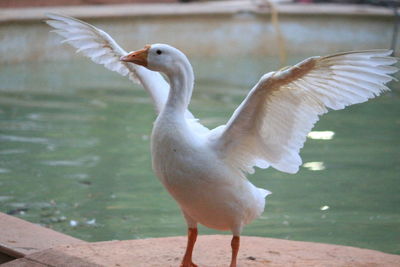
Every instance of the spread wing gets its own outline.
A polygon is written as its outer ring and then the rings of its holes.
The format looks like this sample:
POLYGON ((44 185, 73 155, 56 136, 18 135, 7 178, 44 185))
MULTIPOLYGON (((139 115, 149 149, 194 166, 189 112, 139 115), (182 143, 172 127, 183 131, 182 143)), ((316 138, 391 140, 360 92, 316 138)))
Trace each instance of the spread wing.
POLYGON ((112 38, 112 37, 102 30, 92 25, 74 18, 57 14, 46 14, 50 19, 45 22, 56 30, 52 30, 66 39, 62 41, 71 45, 84 55, 89 58, 94 62, 102 65, 108 69, 116 72, 124 76, 128 76, 130 80, 141 83, 151 96, 157 113, 159 113, 166 102, 169 91, 169 85, 159 73, 151 71, 143 67, 130 63, 120 61, 120 57, 127 54, 112 38))
POLYGON ((395 67, 389 65, 395 64, 397 59, 389 56, 392 51, 384 50, 370 50, 345 53, 322 57, 313 57, 305 60, 294 66, 281 71, 274 72, 264 75, 237 109, 226 125, 220 129, 212 138, 216 149, 227 162, 243 171, 254 172, 253 166, 266 167, 271 166, 281 171, 292 173, 297 172, 302 162, 299 154, 308 134, 321 115, 325 113, 330 109, 338 110, 350 105, 364 102, 389 89, 384 85, 395 78, 389 76, 399 70, 395 67))

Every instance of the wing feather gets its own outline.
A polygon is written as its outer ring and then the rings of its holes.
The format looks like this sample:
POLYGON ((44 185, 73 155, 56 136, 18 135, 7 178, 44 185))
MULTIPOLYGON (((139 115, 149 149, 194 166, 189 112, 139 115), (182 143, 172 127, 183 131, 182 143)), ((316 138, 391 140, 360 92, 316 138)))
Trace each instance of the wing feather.
POLYGON ((391 75, 399 70, 392 65, 396 63, 397 59, 389 56, 392 52, 388 50, 371 50, 369 51, 358 51, 332 55, 323 57, 313 57, 305 60, 294 66, 281 71, 269 73, 263 76, 232 116, 224 128, 219 128, 219 135, 213 135, 212 141, 216 149, 227 162, 243 171, 252 173, 254 166, 264 167, 271 166, 279 170, 290 173, 296 173, 302 162, 299 153, 305 142, 308 134, 321 115, 325 113, 330 109, 337 110, 353 104, 365 102, 369 99, 379 95, 384 91, 390 90, 384 85, 394 79, 391 75))
POLYGON ((67 43, 78 49, 77 53, 80 52, 91 59, 96 63, 104 65, 108 69, 115 71, 124 76, 128 76, 133 82, 139 82, 138 78, 135 72, 130 70, 128 63, 120 61, 119 58, 127 53, 104 31, 84 22, 70 17, 57 14, 46 14, 50 19, 45 22, 56 29, 55 32, 65 38, 62 42, 67 43), (107 58, 102 56, 107 55, 107 58))
MULTIPOLYGON (((163 107, 167 99, 169 91, 169 86, 160 73, 151 71, 143 67, 130 63, 120 61, 120 57, 128 53, 123 49, 114 41, 112 37, 102 30, 90 24, 74 18, 58 14, 46 14, 49 19, 45 22, 56 30, 51 30, 66 39, 61 42, 67 43, 77 49, 77 53, 81 53, 96 63, 102 65, 108 69, 127 77, 134 82, 141 83, 145 89, 149 92, 154 104, 156 112, 159 113, 163 107)), ((188 110, 187 116, 192 119, 192 115, 188 110)))

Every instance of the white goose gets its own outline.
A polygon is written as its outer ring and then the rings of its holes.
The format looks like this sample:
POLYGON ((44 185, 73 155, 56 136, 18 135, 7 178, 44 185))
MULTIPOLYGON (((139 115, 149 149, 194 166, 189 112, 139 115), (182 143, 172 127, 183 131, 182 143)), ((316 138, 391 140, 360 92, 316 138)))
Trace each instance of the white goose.
POLYGON ((133 80, 138 79, 151 96, 158 116, 152 132, 152 151, 153 169, 165 187, 178 203, 185 217, 188 227, 188 242, 181 266, 196 266, 192 261, 192 252, 197 236, 197 223, 219 230, 229 230, 233 232, 231 267, 236 266, 240 235, 243 227, 259 216, 264 211, 265 197, 271 192, 256 187, 247 180, 245 173, 252 173, 255 166, 263 168, 271 166, 283 172, 296 173, 302 163, 299 154, 308 134, 320 116, 330 109, 338 110, 352 104, 364 102, 389 89, 384 85, 394 78, 388 75, 395 73, 398 69, 390 65, 397 63, 397 59, 389 56, 392 51, 386 50, 356 51, 321 57, 311 57, 294 66, 262 76, 226 124, 210 130, 201 125, 188 110, 194 82, 194 75, 190 62, 184 54, 175 48, 164 44, 147 45, 144 49, 128 54, 105 32, 91 25, 76 19, 56 14, 49 14, 47 23, 56 29, 57 33, 66 38, 64 42, 69 43, 94 61, 133 80), (169 85, 159 73, 163 73, 168 77, 169 85))

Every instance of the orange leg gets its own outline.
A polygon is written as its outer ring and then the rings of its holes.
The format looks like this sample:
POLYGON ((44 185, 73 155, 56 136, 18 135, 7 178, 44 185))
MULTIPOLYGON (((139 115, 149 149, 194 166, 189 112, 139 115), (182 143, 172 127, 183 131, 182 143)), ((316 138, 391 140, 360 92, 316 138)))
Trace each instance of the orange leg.
POLYGON ((237 265, 237 256, 239 249, 240 241, 240 237, 238 236, 233 236, 231 243, 232 251, 232 257, 230 267, 236 267, 237 265))
POLYGON ((186 251, 180 267, 198 267, 192 261, 192 254, 195 242, 196 242, 198 232, 197 228, 188 228, 188 239, 186 251))

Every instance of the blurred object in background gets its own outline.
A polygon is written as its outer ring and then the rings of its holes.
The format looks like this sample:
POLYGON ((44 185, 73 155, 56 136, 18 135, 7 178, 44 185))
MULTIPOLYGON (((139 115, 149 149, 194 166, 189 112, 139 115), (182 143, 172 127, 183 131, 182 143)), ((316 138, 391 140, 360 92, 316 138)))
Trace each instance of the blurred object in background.
POLYGON ((394 18, 392 39, 391 42, 390 49, 393 50, 393 57, 396 53, 396 49, 398 34, 398 30, 400 22, 400 18, 399 14, 398 9, 400 6, 400 0, 294 0, 294 2, 307 4, 308 3, 318 3, 322 4, 326 3, 343 4, 356 4, 369 5, 382 6, 390 8, 393 10, 393 14, 394 18))
POLYGON ((400 0, 294 0, 294 2, 303 3, 322 3, 320 4, 327 3, 348 4, 363 4, 383 6, 400 6, 400 0))
MULTIPOLYGON (((175 3, 180 2, 184 3, 193 2, 215 2, 219 1, 232 2, 228 0, 0 0, 0 7, 6 8, 21 7, 29 7, 52 6, 62 6, 85 5, 95 5, 118 4, 149 3, 175 3)), ((290 2, 303 3, 319 3, 323 4, 325 3, 348 4, 364 4, 383 6, 389 6, 391 7, 396 6, 400 6, 400 0, 270 0, 270 2, 277 2, 286 3, 290 2)))
POLYGON ((63 6, 84 5, 95 5, 118 4, 122 4, 145 3, 170 3, 179 2, 176 0, 0 0, 0 7, 6 8, 23 7, 28 7, 51 6, 63 6))

